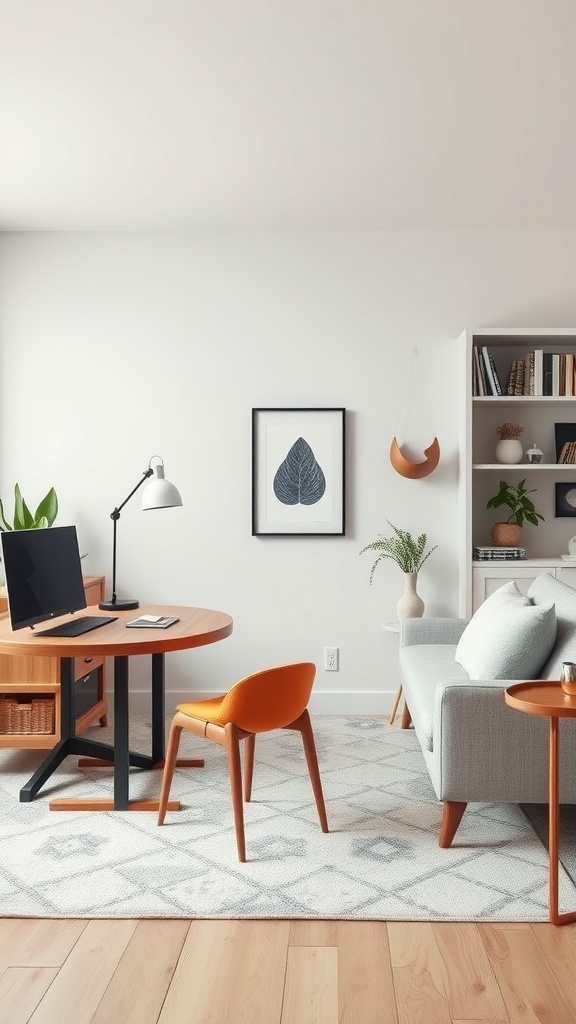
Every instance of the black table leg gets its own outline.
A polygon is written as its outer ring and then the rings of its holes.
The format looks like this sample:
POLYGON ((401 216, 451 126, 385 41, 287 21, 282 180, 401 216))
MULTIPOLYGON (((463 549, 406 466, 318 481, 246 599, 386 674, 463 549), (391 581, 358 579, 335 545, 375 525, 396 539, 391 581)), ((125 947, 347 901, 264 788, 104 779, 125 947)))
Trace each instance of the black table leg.
POLYGON ((165 670, 164 653, 152 654, 152 759, 155 764, 163 760, 165 755, 165 670))
POLYGON ((115 753, 114 762, 114 810, 127 810, 129 801, 129 728, 128 705, 128 656, 115 656, 114 661, 114 749, 115 753))
POLYGON ((67 756, 72 755, 84 755, 97 758, 114 759, 114 747, 109 744, 90 740, 76 735, 75 730, 74 667, 74 659, 63 658, 60 664, 60 730, 61 740, 49 753, 27 783, 21 788, 19 796, 20 802, 31 802, 40 789, 67 756))

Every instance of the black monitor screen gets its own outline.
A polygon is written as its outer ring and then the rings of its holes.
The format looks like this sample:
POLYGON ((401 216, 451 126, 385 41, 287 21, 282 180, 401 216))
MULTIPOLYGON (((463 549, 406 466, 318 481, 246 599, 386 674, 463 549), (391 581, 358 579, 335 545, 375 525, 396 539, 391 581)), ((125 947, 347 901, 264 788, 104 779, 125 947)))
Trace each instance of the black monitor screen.
POLYGON ((1 532, 3 562, 11 625, 14 630, 87 607, 86 602, 77 536, 75 526, 1 532))

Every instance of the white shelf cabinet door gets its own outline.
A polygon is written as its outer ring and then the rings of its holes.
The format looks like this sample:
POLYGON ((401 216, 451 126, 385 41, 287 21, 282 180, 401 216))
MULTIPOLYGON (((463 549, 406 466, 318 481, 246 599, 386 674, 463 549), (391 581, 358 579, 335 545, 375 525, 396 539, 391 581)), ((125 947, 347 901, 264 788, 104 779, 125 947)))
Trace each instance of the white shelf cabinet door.
MULTIPOLYGON (((531 566, 517 565, 509 562, 504 565, 491 565, 487 567, 473 567, 473 601, 472 612, 475 612, 484 601, 499 588, 510 581, 515 581, 521 593, 526 594, 532 582, 542 572, 549 572, 555 576, 556 571, 554 566, 531 566)), ((572 570, 575 574, 576 579, 576 570, 572 570)))

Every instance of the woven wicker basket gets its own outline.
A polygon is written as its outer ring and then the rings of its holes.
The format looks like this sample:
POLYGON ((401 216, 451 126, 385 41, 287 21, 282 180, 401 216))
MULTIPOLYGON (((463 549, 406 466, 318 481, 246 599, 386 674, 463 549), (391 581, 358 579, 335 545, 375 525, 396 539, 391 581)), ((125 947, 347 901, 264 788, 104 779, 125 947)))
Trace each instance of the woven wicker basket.
POLYGON ((55 730, 55 701, 53 695, 44 697, 24 698, 19 700, 14 697, 0 697, 0 734, 9 735, 52 734, 55 730))

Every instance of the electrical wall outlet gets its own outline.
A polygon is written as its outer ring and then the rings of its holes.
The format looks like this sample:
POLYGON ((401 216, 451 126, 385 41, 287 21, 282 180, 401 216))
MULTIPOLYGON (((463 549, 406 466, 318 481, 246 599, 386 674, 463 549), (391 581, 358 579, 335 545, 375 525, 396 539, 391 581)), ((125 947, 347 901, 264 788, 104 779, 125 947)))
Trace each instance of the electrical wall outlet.
POLYGON ((324 650, 324 667, 325 671, 338 671, 339 653, 339 649, 336 647, 326 647, 324 650))

